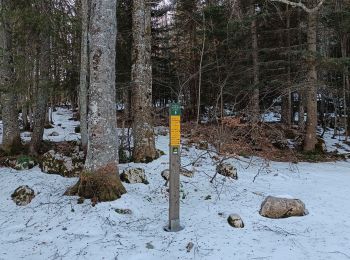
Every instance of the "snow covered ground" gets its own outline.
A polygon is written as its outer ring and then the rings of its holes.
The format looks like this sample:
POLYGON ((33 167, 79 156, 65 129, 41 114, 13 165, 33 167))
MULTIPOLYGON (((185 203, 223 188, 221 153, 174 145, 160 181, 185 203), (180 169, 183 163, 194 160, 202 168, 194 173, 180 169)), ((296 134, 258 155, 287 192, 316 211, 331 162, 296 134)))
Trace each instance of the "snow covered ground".
MULTIPOLYGON (((230 161, 238 168, 239 180, 228 179, 218 175, 212 184, 210 180, 215 173, 215 163, 206 152, 190 147, 182 150, 182 166, 190 165, 195 161, 195 165, 186 167, 195 172, 193 179, 181 175, 181 222, 185 229, 177 233, 168 233, 162 230, 168 219, 168 194, 160 173, 169 166, 167 154, 149 164, 122 164, 121 170, 130 167, 141 167, 145 169, 150 184, 124 184, 128 192, 117 201, 100 203, 93 207, 88 199, 82 204, 77 204, 77 197, 67 197, 62 195, 67 188, 77 182, 77 178, 64 178, 60 176, 42 173, 38 167, 24 172, 0 167, 0 259, 128 259, 132 260, 165 259, 325 259, 350 259, 350 206, 348 197, 350 192, 350 161, 311 164, 303 163, 296 164, 271 162, 258 158, 235 160, 230 161), (303 200, 309 212, 308 216, 274 220, 261 217, 258 212, 261 203, 267 195, 287 195, 303 200), (16 206, 9 196, 19 185, 28 185, 35 190, 36 196, 29 205, 22 207, 16 206), (242 218, 246 226, 242 229, 234 229, 227 224, 227 216, 232 213, 238 213, 242 218), (132 215, 122 215, 114 211, 118 209, 132 209, 132 215), (185 248, 190 241, 195 245, 189 254, 185 248)), ((74 127, 68 119, 71 115, 66 111, 56 115, 56 125, 60 122, 64 128, 60 133, 60 138, 69 138, 74 131, 74 127)), ((167 153, 168 136, 158 136, 157 141, 158 148, 167 153)), ((47 131, 56 131, 57 127, 47 131)))

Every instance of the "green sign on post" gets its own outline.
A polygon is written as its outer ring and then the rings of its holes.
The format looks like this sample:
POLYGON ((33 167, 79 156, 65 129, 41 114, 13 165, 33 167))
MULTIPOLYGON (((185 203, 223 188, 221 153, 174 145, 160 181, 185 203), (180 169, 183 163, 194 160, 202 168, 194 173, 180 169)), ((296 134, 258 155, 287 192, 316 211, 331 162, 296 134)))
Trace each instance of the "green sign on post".
POLYGON ((173 116, 181 116, 181 108, 180 104, 176 103, 172 103, 174 104, 171 104, 170 109, 170 115, 173 116))

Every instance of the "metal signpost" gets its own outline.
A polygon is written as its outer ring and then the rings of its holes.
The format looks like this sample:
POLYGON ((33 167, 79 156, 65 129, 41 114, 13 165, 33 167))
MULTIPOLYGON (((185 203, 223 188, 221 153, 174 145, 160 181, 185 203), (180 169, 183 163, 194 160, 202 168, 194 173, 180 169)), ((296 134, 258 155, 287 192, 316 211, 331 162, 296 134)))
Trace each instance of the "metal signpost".
POLYGON ((180 196, 179 192, 180 184, 180 141, 181 133, 180 129, 181 115, 181 106, 177 103, 173 103, 170 107, 170 148, 169 152, 170 166, 169 189, 169 223, 165 230, 171 232, 175 232, 179 231, 183 229, 180 225, 180 217, 179 212, 180 196))

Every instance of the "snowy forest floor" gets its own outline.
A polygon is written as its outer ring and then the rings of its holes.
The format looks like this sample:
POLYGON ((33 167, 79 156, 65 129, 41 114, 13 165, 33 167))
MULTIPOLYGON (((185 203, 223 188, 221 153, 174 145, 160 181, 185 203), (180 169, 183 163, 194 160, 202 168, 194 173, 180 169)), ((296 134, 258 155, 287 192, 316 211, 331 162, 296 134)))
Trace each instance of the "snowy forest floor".
MULTIPOLYGON (((182 165, 195 172, 192 178, 181 176, 181 222, 185 229, 177 233, 168 233, 162 230, 168 219, 168 193, 161 175, 161 171, 168 168, 168 136, 157 136, 157 148, 167 153, 149 164, 120 164, 120 171, 129 167, 140 167, 145 169, 149 184, 124 184, 128 192, 121 199, 111 202, 99 203, 93 207, 88 199, 82 204, 77 204, 77 197, 62 196, 66 189, 77 182, 77 178, 65 178, 58 175, 45 174, 37 167, 30 170, 18 171, 7 168, 0 168, 0 259, 143 259, 328 259, 350 259, 350 210, 348 198, 350 190, 350 161, 314 163, 296 163, 274 162, 255 157, 249 159, 241 157, 228 160, 238 168, 238 180, 232 180, 218 174, 212 183, 210 181, 215 173, 216 162, 206 151, 200 150, 191 145, 182 150, 182 165), (267 195, 284 196, 299 198, 304 202, 309 212, 307 216, 274 220, 262 217, 258 213, 262 202, 267 195), (35 190, 36 196, 28 206, 18 207, 11 199, 12 192, 20 185, 27 185, 35 190), (227 216, 232 213, 238 213, 245 223, 244 229, 233 229, 227 222, 227 216), (128 215, 118 214, 115 209, 130 209, 133 213, 128 215), (190 241, 195 245, 189 254, 185 248, 190 241)), ((75 140, 80 136, 73 131, 78 122, 68 120, 72 115, 70 111, 60 108, 54 115, 55 128, 45 130, 45 138, 52 141, 75 140), (61 135, 53 137, 49 136, 53 130, 61 135)), ((326 138, 326 145, 332 147, 337 140, 326 138)), ((27 141, 30 135, 24 132, 21 137, 27 141)))

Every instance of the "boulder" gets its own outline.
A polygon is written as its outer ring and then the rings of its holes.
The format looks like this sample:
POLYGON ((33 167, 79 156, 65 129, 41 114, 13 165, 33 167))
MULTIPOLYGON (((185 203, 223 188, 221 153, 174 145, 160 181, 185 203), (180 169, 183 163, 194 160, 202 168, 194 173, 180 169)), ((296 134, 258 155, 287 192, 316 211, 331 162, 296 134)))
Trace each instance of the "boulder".
POLYGON ((131 168, 124 170, 120 176, 121 180, 124 182, 132 184, 137 183, 149 184, 149 183, 146 177, 144 169, 140 168, 131 168))
POLYGON ((295 216, 303 216, 308 214, 307 209, 306 211, 305 205, 301 200, 297 199, 286 198, 282 198, 270 196, 269 196, 262 202, 261 207, 259 213, 261 216, 274 219, 285 218, 295 216))
POLYGON ((25 206, 29 204, 35 196, 34 190, 29 187, 30 186, 24 185, 26 186, 21 186, 17 188, 11 196, 12 200, 19 206, 25 206))
POLYGON ((226 177, 228 177, 237 180, 238 178, 237 169, 232 165, 228 163, 221 163, 217 165, 216 170, 217 173, 226 177))
POLYGON ((242 228, 244 227, 244 223, 240 216, 237 214, 230 214, 227 220, 230 226, 234 227, 235 228, 242 228))
POLYGON ((83 169, 84 165, 84 152, 78 152, 72 153, 72 157, 69 157, 62 154, 54 151, 55 150, 50 150, 42 156, 41 164, 40 165, 43 172, 51 174, 58 174, 65 177, 75 177, 79 175, 83 169))

